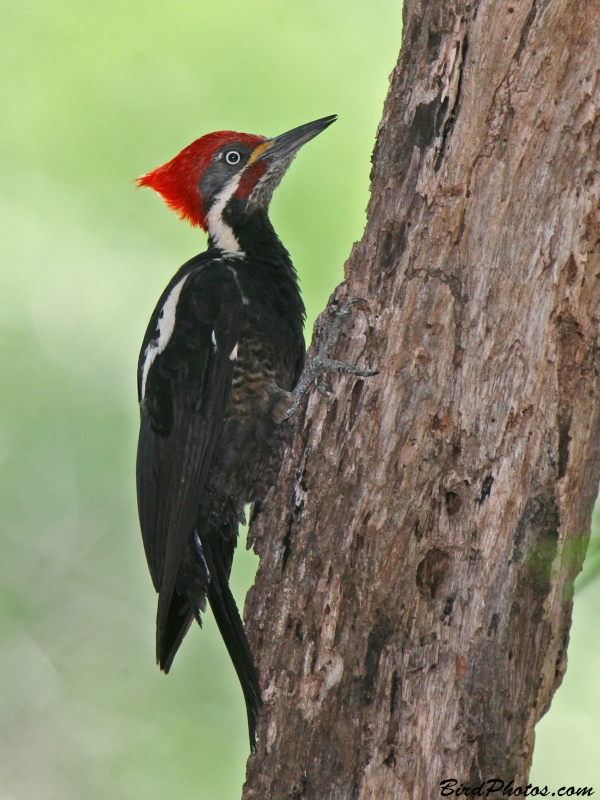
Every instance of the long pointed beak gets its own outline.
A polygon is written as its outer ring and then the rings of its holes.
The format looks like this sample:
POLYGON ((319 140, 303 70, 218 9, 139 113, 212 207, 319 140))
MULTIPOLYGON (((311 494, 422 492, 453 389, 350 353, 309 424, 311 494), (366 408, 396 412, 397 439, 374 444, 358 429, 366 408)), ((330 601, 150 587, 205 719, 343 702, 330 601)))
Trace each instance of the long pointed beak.
POLYGON ((276 137, 264 141, 256 148, 250 159, 250 164, 264 159, 276 161, 293 154, 309 141, 315 137, 337 120, 337 115, 331 115, 295 128, 276 137))

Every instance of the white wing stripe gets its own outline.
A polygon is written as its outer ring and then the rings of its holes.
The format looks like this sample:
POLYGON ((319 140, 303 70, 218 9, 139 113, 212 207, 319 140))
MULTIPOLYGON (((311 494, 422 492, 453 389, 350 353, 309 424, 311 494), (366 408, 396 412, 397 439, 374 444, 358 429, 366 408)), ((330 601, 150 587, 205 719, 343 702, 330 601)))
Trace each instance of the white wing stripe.
POLYGON ((158 320, 158 329, 159 333, 158 338, 150 341, 145 351, 142 373, 141 400, 144 401, 146 384, 149 371, 156 357, 163 352, 171 338, 174 329, 176 317, 176 310, 181 292, 186 281, 189 276, 187 274, 183 279, 178 282, 171 291, 161 310, 158 320))

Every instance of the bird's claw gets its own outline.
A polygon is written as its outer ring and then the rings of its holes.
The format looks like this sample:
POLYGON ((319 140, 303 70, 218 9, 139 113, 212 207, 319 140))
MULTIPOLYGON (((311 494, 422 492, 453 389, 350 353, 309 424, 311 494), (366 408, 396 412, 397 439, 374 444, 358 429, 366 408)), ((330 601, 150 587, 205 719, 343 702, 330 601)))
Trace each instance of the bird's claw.
POLYGON ((302 375, 293 393, 293 402, 284 419, 290 418, 297 410, 302 399, 312 384, 316 380, 317 390, 328 399, 332 394, 324 378, 326 372, 336 372, 363 378, 370 377, 378 374, 378 370, 364 370, 354 365, 331 359, 329 356, 338 340, 342 327, 350 316, 354 308, 368 305, 366 301, 360 298, 350 298, 340 308, 333 312, 323 326, 321 339, 317 348, 317 353, 302 375))
POLYGON ((361 298, 351 298, 344 303, 339 309, 334 312, 334 315, 339 316, 347 317, 355 307, 363 307, 368 305, 367 301, 361 298))
POLYGON ((321 375, 317 380, 316 388, 325 398, 330 398, 332 393, 328 385, 321 375))

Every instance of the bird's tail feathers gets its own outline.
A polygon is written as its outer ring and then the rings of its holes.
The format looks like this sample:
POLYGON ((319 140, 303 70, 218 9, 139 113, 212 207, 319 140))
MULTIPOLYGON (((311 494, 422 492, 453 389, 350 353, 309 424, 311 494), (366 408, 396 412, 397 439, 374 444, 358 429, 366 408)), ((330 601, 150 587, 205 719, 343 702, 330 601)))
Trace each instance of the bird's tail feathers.
POLYGON ((161 670, 168 674, 178 649, 190 627, 195 615, 187 598, 176 590, 173 594, 164 628, 159 635, 157 629, 157 660, 161 670))
POLYGON ((259 709, 262 703, 258 675, 242 621, 236 603, 229 586, 229 570, 223 561, 222 548, 215 542, 216 546, 211 546, 211 536, 202 536, 201 541, 210 576, 206 589, 206 593, 218 627, 226 646, 243 690, 247 713, 251 749, 255 751, 256 741, 256 726, 259 709))

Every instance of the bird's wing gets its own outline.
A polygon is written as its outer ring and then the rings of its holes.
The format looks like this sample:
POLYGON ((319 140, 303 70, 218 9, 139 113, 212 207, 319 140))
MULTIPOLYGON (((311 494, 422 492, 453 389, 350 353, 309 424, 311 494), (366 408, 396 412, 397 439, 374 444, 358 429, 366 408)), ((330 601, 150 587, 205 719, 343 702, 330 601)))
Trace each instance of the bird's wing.
POLYGON ((209 469, 214 448, 220 434, 231 390, 234 362, 230 357, 238 341, 244 311, 243 298, 232 271, 220 262, 212 262, 195 269, 181 270, 173 279, 163 294, 151 320, 140 355, 139 376, 141 419, 137 464, 138 507, 146 555, 154 584, 159 594, 157 635, 159 642, 164 629, 184 550, 193 528, 209 469))

